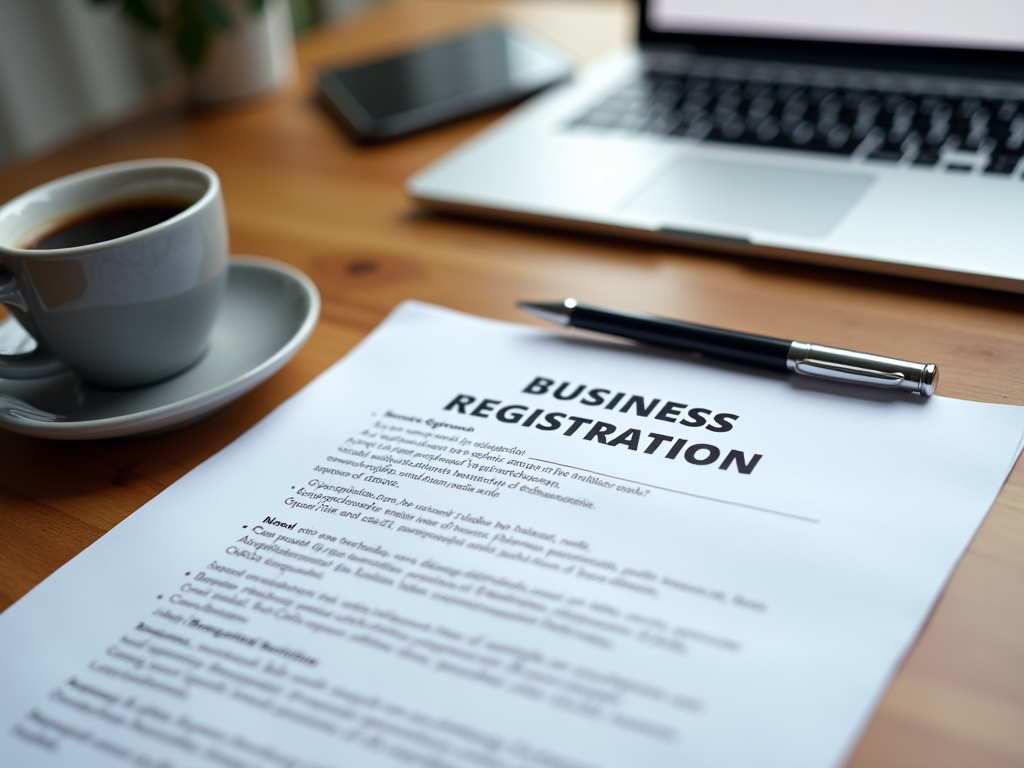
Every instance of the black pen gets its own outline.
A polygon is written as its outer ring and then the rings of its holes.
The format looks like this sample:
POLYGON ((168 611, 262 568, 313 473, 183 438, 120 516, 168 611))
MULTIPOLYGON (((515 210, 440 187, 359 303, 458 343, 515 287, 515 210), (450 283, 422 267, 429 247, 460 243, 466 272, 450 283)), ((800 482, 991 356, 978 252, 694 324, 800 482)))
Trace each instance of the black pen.
POLYGON ((580 305, 573 298, 560 302, 518 302, 520 308, 537 316, 558 324, 630 339, 646 344, 758 368, 904 391, 928 397, 934 393, 939 372, 934 364, 923 364, 876 355, 797 341, 791 341, 661 318, 603 310, 580 305))

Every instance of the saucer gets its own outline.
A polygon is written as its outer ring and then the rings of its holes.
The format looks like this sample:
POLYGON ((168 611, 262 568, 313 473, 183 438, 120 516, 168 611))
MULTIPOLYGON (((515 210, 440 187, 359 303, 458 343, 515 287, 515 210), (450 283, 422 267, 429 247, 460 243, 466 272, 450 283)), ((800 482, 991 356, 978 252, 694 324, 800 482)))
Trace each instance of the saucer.
MULTIPOLYGON (((233 257, 230 264, 226 295, 204 356, 190 368, 172 378, 149 386, 117 391, 93 388, 72 371, 33 380, 0 379, 0 428, 38 437, 70 440, 107 438, 167 431, 205 418, 260 384, 284 366, 306 342, 317 321, 321 304, 317 288, 305 274, 283 263, 256 257, 233 257)), ((32 348, 34 342, 16 321, 8 317, 0 326, 0 352, 17 352, 32 348)))

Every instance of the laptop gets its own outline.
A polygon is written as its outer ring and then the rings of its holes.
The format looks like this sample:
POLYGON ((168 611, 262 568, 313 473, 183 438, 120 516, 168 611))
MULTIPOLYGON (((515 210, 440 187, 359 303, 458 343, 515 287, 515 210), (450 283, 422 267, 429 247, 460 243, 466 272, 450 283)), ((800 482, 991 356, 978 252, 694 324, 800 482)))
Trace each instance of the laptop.
POLYGON ((757 254, 1020 292, 1024 286, 1024 1, 1008 0, 927 3, 922 0, 860 0, 854 4, 812 0, 640 0, 639 46, 611 55, 571 83, 544 93, 409 180, 412 197, 431 208, 571 227, 745 254, 757 254))

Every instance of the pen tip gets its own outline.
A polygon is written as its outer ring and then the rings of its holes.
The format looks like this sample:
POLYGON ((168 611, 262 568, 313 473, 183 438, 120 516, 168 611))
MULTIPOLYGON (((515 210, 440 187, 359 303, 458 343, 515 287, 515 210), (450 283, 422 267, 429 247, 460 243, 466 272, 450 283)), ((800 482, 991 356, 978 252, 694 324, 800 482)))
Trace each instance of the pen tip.
POLYGON ((572 309, 576 304, 575 300, 570 299, 562 302, 531 302, 521 301, 516 304, 522 310, 541 318, 560 325, 566 326, 570 325, 570 317, 572 309))

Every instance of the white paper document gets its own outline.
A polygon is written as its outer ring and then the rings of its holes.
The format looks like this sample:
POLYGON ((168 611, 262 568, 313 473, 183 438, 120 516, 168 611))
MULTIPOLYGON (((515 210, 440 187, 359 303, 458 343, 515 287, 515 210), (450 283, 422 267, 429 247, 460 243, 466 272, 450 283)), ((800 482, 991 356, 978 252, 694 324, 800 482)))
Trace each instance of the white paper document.
POLYGON ((403 304, 353 352, 230 446, 183 477, 0 616, 0 766, 127 766, 263 768, 422 766, 426 768, 815 767, 841 765, 1021 451, 1024 409, 940 398, 893 397, 863 389, 825 387, 617 344, 475 318, 421 304, 403 304))

